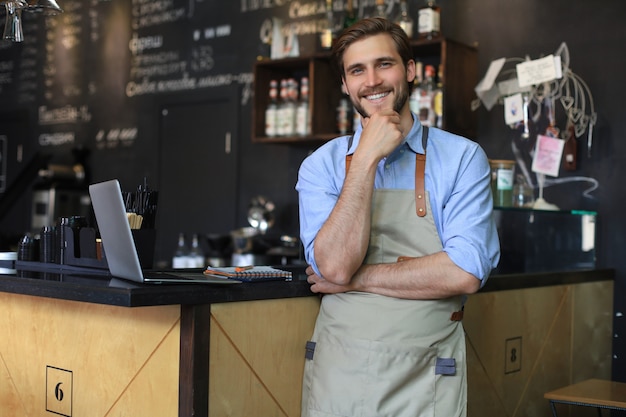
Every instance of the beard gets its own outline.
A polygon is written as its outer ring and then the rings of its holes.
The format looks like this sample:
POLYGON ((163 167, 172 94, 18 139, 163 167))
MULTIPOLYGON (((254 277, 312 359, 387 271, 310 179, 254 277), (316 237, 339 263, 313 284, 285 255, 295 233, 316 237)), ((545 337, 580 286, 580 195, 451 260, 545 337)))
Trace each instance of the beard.
MULTIPOLYGON (((393 110, 399 114, 406 103, 409 97, 409 93, 408 82, 400 86, 399 90, 396 91, 396 96, 393 105, 393 110)), ((357 99, 350 95, 350 99, 356 111, 364 118, 368 118, 371 116, 365 109, 361 104, 357 96, 357 99)), ((369 92, 366 94, 360 94, 359 98, 370 94, 374 92, 369 92)))

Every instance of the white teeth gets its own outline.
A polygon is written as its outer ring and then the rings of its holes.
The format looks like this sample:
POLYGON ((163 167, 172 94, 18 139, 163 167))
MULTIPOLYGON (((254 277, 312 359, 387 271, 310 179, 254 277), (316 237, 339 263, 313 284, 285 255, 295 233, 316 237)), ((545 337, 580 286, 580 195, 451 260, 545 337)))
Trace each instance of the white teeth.
POLYGON ((369 100, 376 100, 384 97, 390 93, 377 93, 379 94, 370 95, 366 97, 369 100))

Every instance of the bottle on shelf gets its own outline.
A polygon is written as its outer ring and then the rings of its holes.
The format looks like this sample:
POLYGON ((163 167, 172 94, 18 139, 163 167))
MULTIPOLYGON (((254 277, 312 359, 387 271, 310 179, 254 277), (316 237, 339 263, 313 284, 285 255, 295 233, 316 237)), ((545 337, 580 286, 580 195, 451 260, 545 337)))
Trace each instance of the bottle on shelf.
POLYGON ((423 63, 419 60, 415 60, 415 71, 416 75, 413 84, 413 88, 411 94, 409 98, 409 102, 410 110, 414 113, 419 115, 419 109, 420 89, 422 85, 423 77, 423 63))
POLYGON ((426 65, 424 69, 424 80, 419 89, 418 114, 422 125, 430 127, 435 125, 436 119, 433 107, 433 100, 435 92, 435 84, 434 80, 435 70, 433 65, 426 65))
POLYGON ((343 24, 343 28, 347 28, 351 26, 352 24, 356 23, 358 19, 355 12, 354 7, 354 3, 353 5, 354 0, 347 0, 343 24))
POLYGON ((433 99, 433 109, 435 116, 435 125, 438 129, 443 127, 443 65, 439 65, 438 69, 437 80, 434 92, 433 99))
POLYGON ((201 268, 205 267, 205 258, 201 248, 200 249, 198 234, 192 234, 192 241, 191 248, 189 252, 188 263, 187 267, 192 268, 201 268))
POLYGON ((293 78, 286 79, 286 94, 282 109, 282 122, 283 124, 281 130, 283 136, 291 136, 295 135, 296 115, 298 88, 297 81, 293 78))
POLYGON ((332 47, 332 43, 334 39, 334 17, 332 7, 332 0, 326 0, 326 17, 327 23, 326 27, 322 29, 320 36, 320 42, 322 49, 329 49, 332 47))
POLYGON ((395 23, 399 25, 407 34, 409 38, 413 38, 413 31, 414 21, 410 16, 408 12, 408 6, 406 0, 400 0, 400 12, 396 19, 395 18, 395 23))
POLYGON ((281 79, 280 84, 279 97, 279 101, 277 109, 277 128, 276 132, 277 136, 286 136, 287 134, 288 120, 287 122, 288 111, 287 107, 289 102, 288 79, 281 79))
POLYGON ((357 111, 355 107, 353 107, 352 110, 353 121, 353 125, 352 128, 353 132, 357 132, 356 131, 361 124, 362 121, 360 113, 357 111))
POLYGON ((425 38, 430 39, 439 35, 440 33, 440 7, 436 4, 435 0, 426 0, 426 4, 419 9, 418 16, 418 34, 420 38, 425 38))
POLYGON ((337 122, 338 130, 340 134, 344 135, 348 133, 349 125, 349 113, 350 109, 349 104, 349 100, 346 98, 342 98, 337 109, 337 122))
POLYGON ((296 113, 296 133, 300 136, 305 136, 309 135, 311 130, 310 127, 309 102, 309 82, 308 77, 304 77, 301 79, 300 92, 300 98, 297 106, 296 113))
POLYGON ((172 268, 177 269, 187 268, 189 263, 189 250, 186 242, 184 233, 179 233, 177 246, 176 250, 172 259, 172 268))
POLYGON ((386 11, 385 5, 385 1, 383 0, 376 0, 376 8, 374 16, 377 17, 387 18, 388 17, 386 11))
POLYGON ((266 109, 265 114, 265 135, 268 137, 273 137, 277 136, 278 100, 278 84, 277 80, 270 80, 269 97, 269 103, 266 109))

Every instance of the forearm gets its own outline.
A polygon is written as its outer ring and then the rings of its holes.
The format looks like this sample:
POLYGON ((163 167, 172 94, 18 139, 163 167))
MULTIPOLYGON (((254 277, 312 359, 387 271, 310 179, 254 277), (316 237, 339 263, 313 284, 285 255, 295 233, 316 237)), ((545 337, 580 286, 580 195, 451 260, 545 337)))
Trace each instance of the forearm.
POLYGON ((398 298, 413 299, 441 299, 457 295, 470 294, 476 292, 480 287, 480 280, 460 268, 453 263, 445 252, 439 252, 434 254, 401 262, 387 264, 363 265, 354 276, 349 286, 353 290, 374 293, 398 298))
POLYGON ((339 284, 347 284, 361 265, 366 253, 370 236, 371 212, 371 205, 376 164, 354 161, 346 178, 342 191, 334 208, 329 217, 320 230, 314 241, 316 263, 322 275, 327 280, 339 284))

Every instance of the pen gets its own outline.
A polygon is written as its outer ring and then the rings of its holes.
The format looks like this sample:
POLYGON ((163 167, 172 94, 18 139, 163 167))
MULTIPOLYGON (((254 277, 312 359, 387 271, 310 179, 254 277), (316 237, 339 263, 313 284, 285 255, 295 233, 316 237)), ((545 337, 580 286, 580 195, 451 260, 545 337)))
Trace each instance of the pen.
POLYGON ((247 266, 245 266, 235 267, 235 272, 241 272, 252 269, 254 267, 251 265, 247 266))

